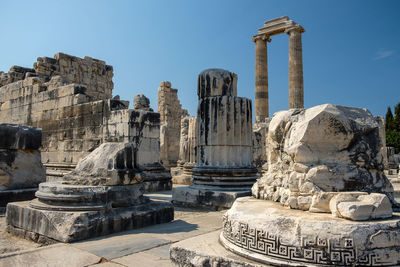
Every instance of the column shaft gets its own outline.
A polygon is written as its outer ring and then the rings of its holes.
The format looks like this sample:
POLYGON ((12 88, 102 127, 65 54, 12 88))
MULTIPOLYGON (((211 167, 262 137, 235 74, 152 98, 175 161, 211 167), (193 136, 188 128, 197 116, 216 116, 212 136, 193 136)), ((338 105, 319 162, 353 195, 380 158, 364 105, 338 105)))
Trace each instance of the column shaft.
POLYGON ((266 38, 256 38, 255 41, 256 50, 255 53, 255 113, 256 121, 263 122, 265 118, 269 117, 268 92, 268 81, 267 58, 267 46, 266 42, 267 42, 266 38))
POLYGON ((302 47, 301 32, 296 29, 289 31, 289 108, 304 108, 304 100, 303 77, 302 47))

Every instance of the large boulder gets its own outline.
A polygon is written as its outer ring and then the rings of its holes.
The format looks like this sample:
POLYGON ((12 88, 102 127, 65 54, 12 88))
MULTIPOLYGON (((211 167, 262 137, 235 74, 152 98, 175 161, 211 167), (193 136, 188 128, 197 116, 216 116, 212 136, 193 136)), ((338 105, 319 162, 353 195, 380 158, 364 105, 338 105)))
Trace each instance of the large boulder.
POLYGON ((393 188, 384 174, 383 157, 381 153, 382 142, 379 133, 379 125, 374 116, 365 109, 326 104, 307 109, 293 109, 276 113, 270 123, 267 140, 269 149, 268 154, 268 171, 253 187, 253 197, 277 201, 286 206, 296 209, 308 210, 315 212, 330 212, 329 201, 339 192, 354 191, 372 193, 383 193, 393 201, 393 188))

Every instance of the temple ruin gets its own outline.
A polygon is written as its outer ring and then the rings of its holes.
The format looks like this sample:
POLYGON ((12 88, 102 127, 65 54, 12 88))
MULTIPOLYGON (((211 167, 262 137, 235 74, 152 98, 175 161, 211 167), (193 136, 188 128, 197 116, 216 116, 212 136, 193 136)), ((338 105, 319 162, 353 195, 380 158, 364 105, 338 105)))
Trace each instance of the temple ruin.
POLYGON ((197 117, 187 116, 181 119, 181 127, 180 142, 179 159, 177 163, 177 167, 171 169, 172 180, 173 184, 179 184, 190 185, 192 182, 192 170, 196 162, 197 131, 197 117))
POLYGON ((171 83, 168 81, 160 82, 160 86, 158 90, 158 111, 160 114, 161 125, 160 138, 161 159, 164 166, 168 168, 177 166, 177 162, 179 159, 179 150, 181 122, 181 118, 182 118, 188 115, 187 110, 183 109, 178 98, 178 90, 171 87, 171 83))
POLYGON ((192 170, 193 183, 187 187, 173 188, 173 201, 175 205, 199 207, 207 207, 217 209, 230 207, 236 198, 250 194, 250 187, 255 183, 257 170, 253 166, 252 119, 252 109, 251 100, 241 97, 237 97, 237 74, 221 69, 208 69, 199 74, 197 91, 198 97, 197 132, 196 163, 192 170))
POLYGON ((147 191, 171 189, 171 177, 161 164, 160 155, 160 114, 138 104, 134 104, 134 109, 129 109, 129 101, 120 100, 119 97, 112 98, 113 82, 113 68, 103 61, 88 57, 80 58, 61 53, 57 53, 54 58, 44 57, 39 57, 31 69, 13 66, 8 73, 3 73, 0 78, 0 123, 12 123, 42 128, 42 143, 41 152, 42 162, 46 166, 47 178, 57 180, 75 168, 78 162, 105 142, 123 142, 134 141, 141 144, 137 153, 142 154, 139 158, 138 166, 147 172, 149 181, 144 183, 147 191), (147 118, 144 122, 143 116, 147 118))
POLYGON ((271 20, 265 22, 263 27, 259 29, 257 34, 253 36, 252 41, 255 42, 255 114, 256 122, 262 122, 269 117, 268 80, 268 71, 267 42, 271 42, 271 37, 283 33, 287 33, 289 36, 289 108, 304 108, 303 70, 302 55, 302 47, 301 34, 305 31, 303 27, 291 20, 286 16, 285 16, 271 20))
POLYGON ((172 245, 170 251, 171 260, 176 264, 183 266, 192 262, 202 262, 198 266, 208 265, 213 266, 260 266, 264 264, 282 266, 397 266, 400 262, 399 215, 394 211, 399 209, 399 205, 393 198, 393 188, 383 171, 384 167, 381 151, 382 145, 378 120, 366 109, 325 104, 307 109, 292 109, 275 113, 268 130, 268 171, 252 186, 253 197, 244 197, 237 199, 223 217, 222 231, 218 231, 177 243, 172 245))

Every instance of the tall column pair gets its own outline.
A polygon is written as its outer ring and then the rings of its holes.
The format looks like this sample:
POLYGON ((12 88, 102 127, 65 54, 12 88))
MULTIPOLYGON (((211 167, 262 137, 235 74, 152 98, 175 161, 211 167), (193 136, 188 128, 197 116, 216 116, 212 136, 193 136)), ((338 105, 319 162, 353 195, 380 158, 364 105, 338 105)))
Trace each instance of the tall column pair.
MULTIPOLYGON (((304 108, 303 70, 302 57, 302 47, 301 34, 304 30, 300 27, 288 28, 285 32, 289 34, 289 108, 304 108)), ((265 35, 258 35, 253 38, 256 47, 255 68, 255 116, 257 122, 262 122, 269 117, 268 90, 268 75, 267 42, 271 41, 269 36, 265 35)))

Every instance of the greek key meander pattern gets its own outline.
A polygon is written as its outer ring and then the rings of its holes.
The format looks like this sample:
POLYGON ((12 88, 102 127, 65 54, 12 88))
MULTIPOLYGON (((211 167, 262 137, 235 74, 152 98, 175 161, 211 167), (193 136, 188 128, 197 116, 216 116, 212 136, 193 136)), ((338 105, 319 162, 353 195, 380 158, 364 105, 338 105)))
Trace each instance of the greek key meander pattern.
POLYGON ((317 237, 313 239, 301 237, 301 247, 297 247, 285 242, 281 237, 263 230, 251 228, 246 224, 236 222, 235 226, 226 215, 223 218, 223 236, 230 242, 239 247, 266 256, 286 260, 317 264, 336 265, 352 265, 357 258, 357 266, 386 266, 393 265, 393 262, 383 262, 381 258, 377 255, 370 253, 364 256, 357 255, 357 251, 354 245, 352 238, 330 239, 321 239, 317 237))

